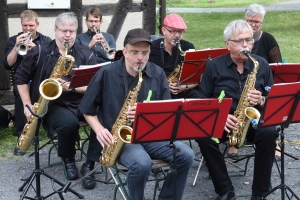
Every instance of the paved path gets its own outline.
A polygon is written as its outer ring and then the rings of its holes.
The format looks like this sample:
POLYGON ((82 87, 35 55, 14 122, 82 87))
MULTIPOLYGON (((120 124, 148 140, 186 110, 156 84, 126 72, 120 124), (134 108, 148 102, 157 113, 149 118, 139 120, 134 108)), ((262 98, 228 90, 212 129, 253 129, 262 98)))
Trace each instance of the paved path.
MULTIPOLYGON (((245 8, 244 7, 242 8, 167 8, 168 13, 169 12, 180 13, 203 13, 222 12, 244 12, 245 8)), ((300 10, 300 0, 292 0, 292 1, 281 3, 276 4, 268 6, 265 6, 266 11, 295 11, 300 10)))

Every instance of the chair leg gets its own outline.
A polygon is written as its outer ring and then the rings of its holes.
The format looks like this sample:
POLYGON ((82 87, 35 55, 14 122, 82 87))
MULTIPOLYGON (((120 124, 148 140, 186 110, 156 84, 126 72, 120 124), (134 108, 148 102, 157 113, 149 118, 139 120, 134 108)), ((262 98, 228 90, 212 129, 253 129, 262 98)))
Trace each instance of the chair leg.
POLYGON ((195 186, 196 182, 200 169, 201 169, 204 158, 202 155, 201 157, 197 171, 193 182, 192 186, 195 186))

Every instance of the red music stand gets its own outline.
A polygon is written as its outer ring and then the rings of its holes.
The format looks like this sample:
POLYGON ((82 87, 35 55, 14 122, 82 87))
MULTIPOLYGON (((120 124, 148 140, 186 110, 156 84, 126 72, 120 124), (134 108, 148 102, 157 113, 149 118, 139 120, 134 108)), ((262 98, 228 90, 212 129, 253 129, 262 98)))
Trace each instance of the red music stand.
POLYGON ((296 82, 300 81, 300 63, 274 63, 270 65, 274 78, 274 83, 283 83, 296 82))
POLYGON ((218 103, 218 99, 183 99, 159 101, 155 101, 143 103, 141 102, 137 103, 135 117, 131 139, 131 143, 140 143, 158 141, 170 141, 169 147, 173 149, 173 161, 171 171, 173 174, 173 183, 174 199, 176 199, 175 190, 176 192, 176 153, 178 150, 173 142, 176 140, 193 139, 205 137, 210 137, 221 138, 223 133, 226 121, 230 108, 232 102, 232 98, 224 98, 221 103, 218 103))
POLYGON ((201 75, 203 74, 206 67, 206 65, 209 60, 229 52, 227 48, 214 48, 216 49, 211 49, 192 51, 187 51, 185 54, 184 60, 182 63, 182 67, 181 73, 179 77, 178 84, 182 84, 199 83, 201 79, 201 75))
POLYGON ((91 67, 83 68, 73 68, 73 74, 70 80, 70 84, 69 88, 74 88, 78 87, 87 86, 92 78, 95 74, 102 66, 100 63, 99 65, 91 67))
MULTIPOLYGON (((286 194, 290 200, 290 197, 288 196, 287 189, 291 193, 291 197, 295 197, 296 199, 300 200, 290 188, 285 184, 284 179, 284 155, 285 157, 284 148, 284 128, 288 127, 290 123, 296 123, 300 122, 300 107, 299 103, 300 97, 300 82, 293 82, 295 83, 276 84, 272 86, 268 95, 258 126, 273 126, 280 125, 280 128, 278 128, 278 132, 280 132, 280 139, 281 153, 282 151, 281 158, 281 169, 280 173, 281 179, 281 184, 275 187, 263 196, 262 199, 265 199, 268 195, 272 193, 276 190, 281 188, 281 195, 283 200, 286 194)), ((297 160, 299 158, 293 158, 297 160)))

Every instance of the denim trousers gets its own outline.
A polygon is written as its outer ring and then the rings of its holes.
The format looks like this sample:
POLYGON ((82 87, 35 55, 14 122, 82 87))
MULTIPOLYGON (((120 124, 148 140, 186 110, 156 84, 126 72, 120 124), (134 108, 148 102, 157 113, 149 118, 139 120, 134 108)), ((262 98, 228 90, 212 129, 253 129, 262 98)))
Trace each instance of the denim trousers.
MULTIPOLYGON (((173 162, 173 149, 168 146, 170 142, 166 141, 161 142, 156 142, 136 144, 126 144, 119 158, 120 163, 128 168, 127 179, 129 194, 131 200, 140 200, 144 199, 144 190, 149 176, 151 171, 152 161, 151 159, 158 159, 163 160, 172 164, 173 162)), ((193 164, 194 158, 194 154, 192 149, 187 145, 179 141, 173 142, 178 150, 176 153, 176 161, 175 163, 177 172, 176 175, 176 188, 175 193, 178 200, 182 199, 187 179, 188 173, 193 164)), ((163 185, 162 189, 159 195, 159 200, 172 200, 174 192, 173 187, 173 173, 168 173, 163 185)))

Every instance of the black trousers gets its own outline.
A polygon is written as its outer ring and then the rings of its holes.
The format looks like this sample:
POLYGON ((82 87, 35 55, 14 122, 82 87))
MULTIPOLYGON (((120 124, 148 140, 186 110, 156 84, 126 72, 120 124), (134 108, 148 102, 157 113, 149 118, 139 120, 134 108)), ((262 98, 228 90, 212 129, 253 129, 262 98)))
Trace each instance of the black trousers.
POLYGON ((176 95, 171 94, 171 98, 173 99, 186 98, 184 99, 193 98, 201 98, 200 96, 200 92, 199 94, 198 90, 194 89, 189 89, 191 90, 187 90, 176 95))
MULTIPOLYGON (((275 155, 275 151, 276 145, 275 141, 279 134, 276 131, 276 127, 272 126, 273 127, 262 127, 258 129, 249 128, 247 136, 247 141, 254 142, 255 146, 256 146, 254 164, 254 175, 253 179, 252 192, 260 196, 264 194, 269 191, 270 182, 273 163, 275 155)), ((215 188, 215 192, 218 194, 224 194, 231 188, 232 184, 231 180, 230 180, 223 156, 219 148, 219 145, 209 138, 204 138, 195 140, 199 145, 200 149, 205 160, 215 188)), ((223 137, 220 141, 225 141, 228 132, 224 132, 223 137)))
POLYGON ((15 120, 15 131, 14 135, 18 137, 22 134, 24 127, 27 122, 27 119, 24 113, 24 108, 23 103, 18 91, 17 86, 18 85, 14 84, 14 90, 13 90, 15 98, 15 116, 14 114, 15 120))
POLYGON ((43 120, 43 124, 44 126, 52 129, 57 132, 58 138, 58 156, 61 157, 66 158, 70 158, 74 157, 76 153, 75 146, 76 141, 78 137, 79 131, 79 121, 84 119, 82 115, 76 116, 72 111, 65 107, 58 105, 51 105, 48 110, 47 114, 44 116, 43 120))
POLYGON ((96 135, 94 131, 92 130, 90 131, 89 144, 87 152, 87 160, 93 161, 95 162, 99 162, 99 159, 102 154, 101 155, 102 147, 96 137, 96 135))

